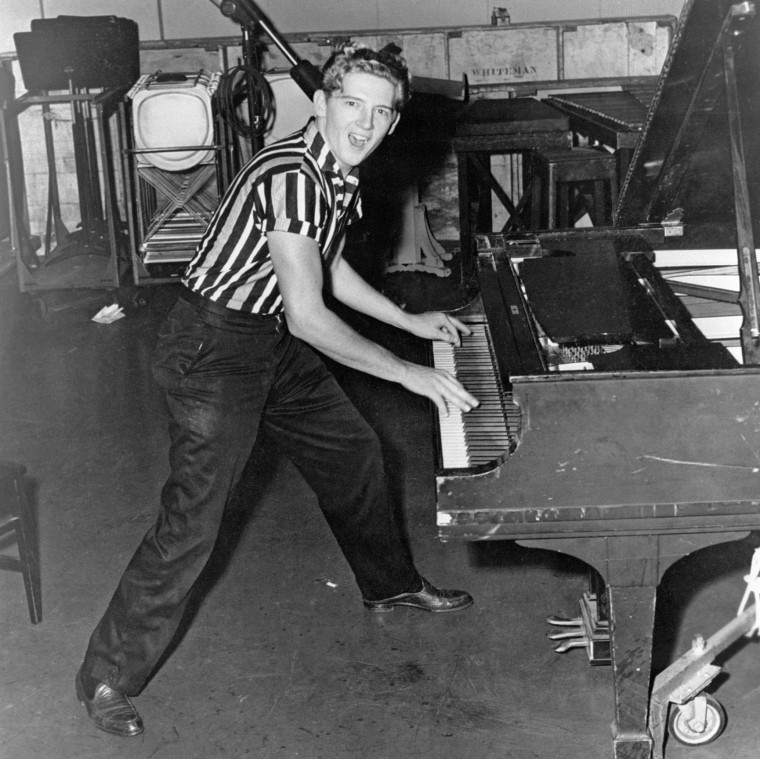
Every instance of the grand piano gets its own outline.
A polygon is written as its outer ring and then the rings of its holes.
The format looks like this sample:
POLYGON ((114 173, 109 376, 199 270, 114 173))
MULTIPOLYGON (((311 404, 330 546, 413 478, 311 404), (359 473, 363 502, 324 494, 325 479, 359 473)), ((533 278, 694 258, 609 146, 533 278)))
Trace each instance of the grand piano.
POLYGON ((432 362, 453 372, 483 401, 478 411, 438 417, 437 523, 440 539, 475 541, 512 540, 524 546, 559 551, 582 559, 599 574, 599 589, 585 603, 597 641, 607 638, 615 693, 612 752, 616 759, 645 759, 662 755, 662 736, 654 737, 649 713, 654 618, 658 583, 672 563, 704 547, 740 539, 760 528, 760 342, 754 209, 760 200, 760 100, 755 94, 760 76, 760 23, 753 2, 687 0, 627 173, 611 227, 510 235, 476 234, 478 297, 458 313, 474 330, 459 350, 436 344, 432 362), (717 235, 723 247, 736 248, 741 287, 737 298, 743 314, 740 357, 706 338, 655 266, 657 249, 712 245, 717 235))

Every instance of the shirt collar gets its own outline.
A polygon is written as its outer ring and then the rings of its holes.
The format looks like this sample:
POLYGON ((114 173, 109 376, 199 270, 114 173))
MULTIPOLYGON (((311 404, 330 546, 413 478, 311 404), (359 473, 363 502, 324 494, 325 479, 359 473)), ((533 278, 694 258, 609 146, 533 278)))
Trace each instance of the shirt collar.
POLYGON ((358 184, 358 167, 353 168, 350 173, 344 176, 341 171, 335 158, 316 125, 316 121, 313 117, 305 127, 303 131, 303 136, 308 149, 312 154, 316 160, 321 170, 328 175, 333 175, 352 187, 358 184))

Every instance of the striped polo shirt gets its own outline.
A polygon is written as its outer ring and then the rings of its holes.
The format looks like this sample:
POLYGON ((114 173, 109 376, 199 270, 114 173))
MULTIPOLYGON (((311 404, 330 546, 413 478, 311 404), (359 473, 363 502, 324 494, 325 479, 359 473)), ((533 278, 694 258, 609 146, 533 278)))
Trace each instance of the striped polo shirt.
POLYGON ((326 266, 330 264, 349 222, 361 217, 361 209, 357 169, 343 177, 334 157, 312 119, 303 129, 263 149, 243 167, 224 196, 199 244, 198 250, 186 269, 182 281, 192 291, 218 304, 243 313, 269 315, 283 313, 283 303, 270 257, 267 234, 271 231, 283 231, 307 236, 317 241, 326 266))

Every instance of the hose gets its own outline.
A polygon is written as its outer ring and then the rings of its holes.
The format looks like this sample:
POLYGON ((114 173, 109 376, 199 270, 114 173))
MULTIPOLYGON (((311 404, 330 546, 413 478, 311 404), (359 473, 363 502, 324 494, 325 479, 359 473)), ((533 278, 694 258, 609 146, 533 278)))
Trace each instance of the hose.
POLYGON ((238 65, 222 75, 219 82, 217 97, 221 116, 238 135, 248 139, 262 135, 271 127, 274 117, 274 98, 268 81, 259 71, 249 65, 238 65), (240 106, 248 100, 250 92, 256 100, 254 107, 240 110, 240 106), (253 123, 250 123, 250 114, 254 115, 253 123))

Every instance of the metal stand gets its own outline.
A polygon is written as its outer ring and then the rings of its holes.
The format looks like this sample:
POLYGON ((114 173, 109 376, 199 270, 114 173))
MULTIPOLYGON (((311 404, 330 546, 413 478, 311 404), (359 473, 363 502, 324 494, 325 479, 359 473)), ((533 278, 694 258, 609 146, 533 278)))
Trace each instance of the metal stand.
POLYGON ((311 98, 321 83, 321 73, 315 66, 308 61, 300 59, 287 42, 276 30, 272 24, 258 6, 251 0, 224 0, 220 7, 223 14, 237 21, 245 30, 254 30, 257 26, 267 34, 292 65, 290 75, 307 95, 311 98))
POLYGON ((115 194, 110 134, 108 124, 110 118, 117 117, 115 104, 123 93, 123 89, 105 90, 100 93, 77 92, 73 90, 67 93, 36 95, 27 94, 3 105, 1 135, 4 147, 12 152, 8 159, 19 165, 23 162, 21 141, 15 146, 8 144, 8 134, 18 130, 18 116, 30 107, 41 106, 43 119, 52 104, 71 104, 74 121, 73 138, 82 221, 80 230, 69 234, 61 222, 58 204, 57 181, 52 135, 46 120, 45 137, 49 164, 48 231, 55 229, 56 245, 53 249, 48 238, 45 258, 29 255, 28 221, 24 208, 24 182, 9 182, 10 205, 13 210, 11 228, 11 248, 16 258, 20 291, 31 293, 50 290, 118 287, 127 264, 122 252, 124 242, 115 194))
POLYGON ((721 671, 721 667, 712 663, 717 656, 743 637, 749 637, 758 631, 760 623, 760 549, 755 549, 750 573, 744 577, 747 585, 737 616, 705 641, 701 635, 696 636, 689 651, 677 660, 655 678, 650 699, 649 730, 654 741, 653 759, 663 759, 666 730, 678 741, 687 745, 704 745, 717 739, 725 728, 726 716, 722 706, 713 696, 702 693, 721 671), (755 604, 745 609, 750 594, 754 596, 755 604))

